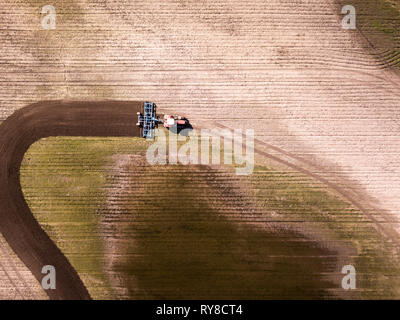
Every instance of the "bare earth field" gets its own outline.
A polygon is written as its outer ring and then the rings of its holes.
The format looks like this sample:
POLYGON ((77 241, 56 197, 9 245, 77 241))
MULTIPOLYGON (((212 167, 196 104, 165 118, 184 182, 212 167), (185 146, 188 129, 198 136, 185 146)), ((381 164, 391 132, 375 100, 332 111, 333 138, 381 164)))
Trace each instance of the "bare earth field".
MULTIPOLYGON (((252 297, 311 297, 398 297, 397 251, 399 247, 400 173, 399 166, 399 71, 393 67, 398 63, 397 29, 398 17, 389 2, 391 18, 382 25, 373 4, 386 1, 354 1, 361 25, 360 30, 341 29, 340 2, 327 0, 281 1, 101 1, 53 1, 57 14, 57 30, 42 30, 40 10, 46 1, 16 1, 2 0, 0 12, 0 117, 3 121, 15 111, 32 102, 57 99, 155 101, 163 112, 182 114, 190 119, 196 128, 208 127, 251 128, 255 130, 258 168, 253 176, 236 184, 232 174, 226 181, 215 178, 219 185, 240 188, 234 197, 223 196, 222 204, 197 208, 220 222, 210 225, 216 227, 215 233, 232 237, 227 239, 204 238, 204 247, 233 241, 232 256, 223 256, 215 264, 229 266, 239 275, 246 257, 258 263, 255 271, 275 270, 259 257, 279 255, 290 257, 276 264, 287 266, 283 274, 291 274, 295 253, 325 257, 314 261, 312 271, 324 275, 309 287, 307 279, 297 282, 307 291, 293 291, 293 282, 287 282, 288 291, 245 291, 252 297), (270 208, 276 200, 284 213, 276 219, 295 222, 287 229, 289 239, 312 238, 315 244, 287 252, 284 246, 264 246, 257 242, 264 237, 286 237, 278 226, 261 235, 246 223, 247 208, 232 215, 240 218, 233 232, 232 222, 217 208, 228 207, 237 198, 257 209, 263 199, 270 215, 281 213, 270 208), (331 278, 349 259, 361 268, 362 289, 353 295, 334 290, 340 281, 331 278), (245 184, 257 178, 264 183, 274 178, 274 171, 284 183, 293 182, 294 192, 269 198, 277 186, 264 193, 255 185, 245 189, 245 184), (294 220, 287 218, 293 208, 300 208, 294 220), (258 252, 251 251, 251 238, 257 243, 258 252), (307 185, 307 192, 299 194, 298 185, 307 185), (381 249, 387 254, 389 261, 377 256, 381 249), (303 217, 312 208, 320 208, 312 215, 303 217), (324 205, 320 204, 331 196, 336 199, 324 205), (312 192, 321 189, 325 192, 311 197, 312 192), (249 189, 256 194, 245 194, 249 189)), ((181 297, 169 283, 167 293, 153 285, 155 274, 144 273, 150 264, 163 271, 165 261, 156 259, 158 250, 190 252, 202 232, 193 228, 191 212, 182 213, 183 226, 176 224, 180 211, 165 212, 175 235, 187 245, 182 248, 174 241, 168 249, 156 244, 169 229, 153 220, 132 226, 139 213, 123 207, 140 206, 135 199, 144 190, 135 188, 137 159, 128 151, 125 143, 117 142, 117 146, 103 152, 95 170, 102 178, 99 183, 105 190, 85 198, 100 201, 94 228, 103 235, 102 245, 95 240, 98 257, 82 263, 83 254, 74 247, 63 247, 67 230, 50 231, 46 225, 46 214, 65 208, 57 204, 57 196, 46 202, 51 184, 40 190, 26 180, 29 196, 25 195, 35 215, 78 272, 92 297, 128 298, 181 297), (114 209, 117 216, 127 210, 132 213, 127 223, 114 225, 110 216, 114 209), (127 168, 122 182, 113 177, 113 172, 120 172, 121 164, 127 168), (118 182, 122 189, 107 184, 108 179, 118 182)), ((10 254, 16 268, 8 264, 0 251, 1 264, 5 272, 0 274, 4 288, 21 287, 12 278, 22 273, 28 288, 35 281, 19 260, 10 254)), ((72 164, 64 163, 70 150, 63 149, 53 169, 56 174, 72 164)), ((154 176, 160 199, 172 197, 163 187, 169 182, 154 176)), ((208 179, 198 178, 206 167, 186 170, 196 176, 194 190, 208 179)), ((2 298, 30 297, 23 292, 16 295, 15 290, 1 289, 2 298)), ((199 261, 205 270, 215 270, 216 266, 202 264, 209 256, 192 257, 189 262, 199 261)), ((192 199, 184 189, 184 197, 194 203, 206 203, 202 195, 192 199)), ((206 287, 188 295, 195 297, 209 297, 206 287)), ((42 150, 34 162, 44 157, 51 157, 50 151, 42 150)), ((271 279, 254 277, 254 283, 266 284, 271 279)), ((242 287, 249 279, 240 279, 231 288, 242 287)), ((74 181, 66 181, 63 188, 79 187, 74 181)), ((35 171, 29 167, 24 169, 32 181, 35 171)), ((214 292, 217 297, 227 297, 227 291, 214 292)), ((35 283, 37 298, 44 294, 35 283)), ((257 221, 264 214, 255 208, 257 221)), ((154 213, 162 205, 145 209, 154 213)), ((144 168, 143 175, 151 175, 151 170, 144 168)), ((187 275, 194 270, 182 266, 187 275)), ((180 283, 178 274, 170 277, 180 283)), ((96 150, 91 161, 97 162, 96 150)), ((97 150, 107 147, 105 141, 97 150)), ((88 184, 94 190, 93 179, 88 184)), ((222 283, 217 288, 229 288, 222 283)), ((84 204, 82 211, 90 212, 84 204)))

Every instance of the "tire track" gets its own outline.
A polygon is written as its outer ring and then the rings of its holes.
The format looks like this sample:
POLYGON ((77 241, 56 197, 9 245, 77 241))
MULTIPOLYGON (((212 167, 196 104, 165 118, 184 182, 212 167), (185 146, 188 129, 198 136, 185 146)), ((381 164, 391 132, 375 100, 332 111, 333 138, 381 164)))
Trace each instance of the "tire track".
MULTIPOLYGON (((396 244, 399 249, 400 247, 400 238, 398 233, 394 230, 384 226, 379 220, 375 218, 363 204, 349 193, 349 191, 341 187, 336 183, 331 182, 329 178, 325 178, 299 165, 294 164, 278 156, 273 155, 267 152, 255 148, 254 152, 262 156, 284 165, 310 177, 322 183, 339 194, 353 205, 372 221, 379 232, 386 238, 396 244)), ((321 173, 325 171, 323 167, 316 165, 309 161, 285 151, 285 150, 259 140, 255 139, 256 143, 265 147, 273 150, 288 158, 304 164, 312 168, 318 169, 321 173)), ((232 129, 230 128, 217 122, 217 126, 223 129, 232 129)), ((386 219, 385 224, 390 222, 382 212, 380 218, 386 219)), ((244 142, 247 135, 243 134, 242 137, 244 142)), ((342 181, 344 185, 348 184, 344 181, 342 181)), ((397 251, 396 256, 397 258, 397 251)))

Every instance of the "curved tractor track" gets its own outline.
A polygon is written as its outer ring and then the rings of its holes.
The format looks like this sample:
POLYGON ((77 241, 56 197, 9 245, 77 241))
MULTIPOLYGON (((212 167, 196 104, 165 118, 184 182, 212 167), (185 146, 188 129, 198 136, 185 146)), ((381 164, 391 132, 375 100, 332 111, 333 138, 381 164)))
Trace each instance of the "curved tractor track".
POLYGON ((63 254, 43 230, 32 214, 24 198, 21 188, 19 170, 24 155, 32 143, 42 138, 53 136, 64 136, 137 137, 141 134, 136 124, 136 112, 142 110, 144 102, 78 102, 50 101, 33 104, 17 111, 0 125, 0 231, 10 246, 40 283, 44 275, 41 272, 43 265, 53 265, 56 270, 56 289, 46 291, 50 299, 90 299, 90 295, 77 273, 63 254))
MULTIPOLYGON (((320 182, 333 191, 337 192, 341 197, 352 204, 356 208, 362 212, 374 225, 377 231, 387 239, 395 243, 399 248, 400 244, 399 234, 390 226, 390 218, 383 212, 380 213, 379 220, 370 213, 371 209, 363 204, 362 196, 356 192, 351 192, 344 181, 340 183, 332 181, 338 181, 338 177, 333 177, 333 176, 326 178, 320 175, 321 172, 327 174, 322 167, 307 160, 290 153, 275 146, 256 139, 255 140, 258 146, 262 146, 269 150, 273 151, 276 153, 263 151, 258 148, 254 149, 255 154, 261 155, 263 157, 267 158, 303 174, 315 180, 320 182)), ((217 122, 217 126, 223 129, 229 129, 229 128, 217 122)), ((246 140, 246 135, 242 134, 243 139, 246 140)), ((397 253, 397 251, 392 253, 397 253)))

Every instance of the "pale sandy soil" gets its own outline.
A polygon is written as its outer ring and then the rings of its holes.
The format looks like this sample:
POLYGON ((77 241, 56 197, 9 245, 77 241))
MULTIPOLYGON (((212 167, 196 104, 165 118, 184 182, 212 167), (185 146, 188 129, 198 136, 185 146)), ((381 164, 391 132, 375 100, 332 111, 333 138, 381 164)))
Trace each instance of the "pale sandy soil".
POLYGON ((1 235, 0 237, 0 299, 16 299, 20 300, 29 299, 46 299, 48 298, 41 286, 28 269, 18 258, 13 252, 1 235))
MULTIPOLYGON (((59 13, 56 31, 41 31, 39 11, 42 3, 6 1, 2 2, 0 42, 0 115, 3 120, 15 110, 31 102, 46 99, 88 99, 153 100, 163 111, 180 113, 191 119, 193 124, 211 126, 216 122, 232 128, 254 128, 258 140, 278 147, 320 167, 310 169, 322 177, 334 182, 355 195, 386 228, 397 227, 400 207, 399 132, 400 117, 398 88, 400 81, 396 72, 382 69, 382 62, 366 41, 355 31, 346 31, 341 28, 340 9, 334 5, 334 1, 312 0, 296 1, 202 1, 71 1, 67 3, 53 2, 59 13)), ((272 155, 277 152, 267 148, 272 155)))
POLYGON ((129 167, 132 163, 137 164, 138 161, 143 161, 140 156, 138 157, 130 155, 117 155, 112 158, 112 165, 108 173, 112 182, 112 186, 110 186, 107 198, 107 214, 101 214, 99 226, 100 232, 103 240, 104 246, 105 263, 104 270, 107 276, 114 295, 120 299, 128 299, 129 295, 124 279, 119 273, 114 271, 115 265, 126 259, 121 252, 121 243, 124 239, 121 241, 121 235, 124 231, 124 222, 132 218, 129 215, 125 221, 120 217, 124 215, 126 210, 120 205, 124 202, 120 200, 129 192, 129 178, 130 176, 129 167), (116 223, 122 221, 122 223, 116 223))

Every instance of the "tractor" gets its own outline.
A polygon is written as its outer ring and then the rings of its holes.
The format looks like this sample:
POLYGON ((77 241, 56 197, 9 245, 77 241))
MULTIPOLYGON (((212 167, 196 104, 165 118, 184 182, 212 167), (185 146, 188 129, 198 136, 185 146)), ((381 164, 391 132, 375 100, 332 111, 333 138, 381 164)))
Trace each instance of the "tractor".
POLYGON ((175 133, 179 133, 183 129, 188 128, 192 128, 187 118, 179 116, 165 115, 163 116, 163 120, 159 119, 156 113, 156 107, 155 103, 151 102, 144 102, 144 113, 137 112, 138 117, 138 121, 136 125, 141 128, 141 137, 146 138, 154 139, 154 129, 158 127, 159 124, 163 124, 164 127, 171 131, 175 133))

